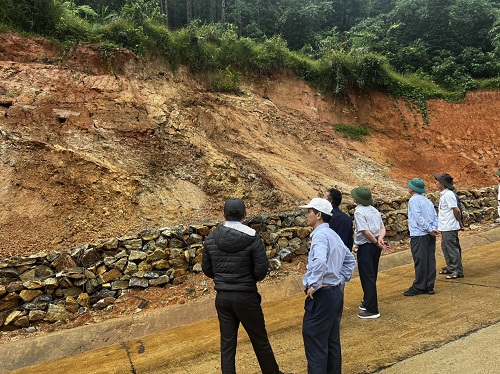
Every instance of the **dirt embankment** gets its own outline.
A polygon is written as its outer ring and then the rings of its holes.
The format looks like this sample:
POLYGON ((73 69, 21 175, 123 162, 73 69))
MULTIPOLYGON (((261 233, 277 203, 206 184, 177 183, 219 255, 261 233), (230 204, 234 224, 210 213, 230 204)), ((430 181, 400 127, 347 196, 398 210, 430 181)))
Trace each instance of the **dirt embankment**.
POLYGON ((243 87, 245 94, 241 96, 210 92, 201 81, 181 69, 175 73, 156 61, 143 60, 124 50, 110 56, 101 54, 98 48, 79 45, 67 51, 41 38, 25 38, 5 32, 0 37, 0 136, 2 144, 0 170, 2 177, 0 181, 0 257, 59 249, 150 228, 197 222, 219 217, 223 200, 237 195, 246 199, 251 214, 289 210, 335 185, 345 192, 362 183, 373 189, 375 197, 405 194, 404 181, 416 176, 423 177, 432 189, 432 173, 446 171, 455 176, 458 186, 468 188, 495 184, 494 171, 500 166, 500 91, 469 93, 464 103, 452 104, 435 99, 428 103, 429 124, 424 124, 421 114, 401 100, 379 93, 352 92, 342 99, 320 95, 294 76, 281 76, 261 81, 247 81, 243 87), (361 124, 370 127, 370 136, 363 142, 349 140, 332 128, 335 123, 361 124))

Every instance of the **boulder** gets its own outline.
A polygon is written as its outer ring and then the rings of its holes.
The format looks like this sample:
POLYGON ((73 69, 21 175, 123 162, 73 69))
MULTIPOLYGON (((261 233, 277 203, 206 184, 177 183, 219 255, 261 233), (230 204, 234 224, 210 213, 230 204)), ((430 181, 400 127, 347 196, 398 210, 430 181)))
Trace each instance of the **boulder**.
POLYGON ((76 267, 77 265, 73 258, 67 253, 61 253, 59 257, 52 262, 51 267, 57 271, 58 272, 76 267))
POLYGON ((42 294, 42 290, 38 290, 34 289, 36 290, 24 290, 20 292, 20 295, 19 295, 24 302, 28 302, 33 300, 34 299, 38 296, 42 294))
POLYGON ((49 322, 62 321, 66 319, 67 319, 68 315, 66 308, 64 306, 60 306, 55 304, 50 304, 44 319, 45 320, 49 322))

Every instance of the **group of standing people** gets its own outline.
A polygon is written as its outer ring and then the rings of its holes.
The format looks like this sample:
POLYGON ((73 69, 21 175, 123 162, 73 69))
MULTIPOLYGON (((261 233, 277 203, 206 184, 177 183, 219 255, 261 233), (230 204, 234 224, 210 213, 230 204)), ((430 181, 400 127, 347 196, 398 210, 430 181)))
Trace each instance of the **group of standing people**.
MULTIPOLYGON (((355 243, 358 248, 357 253, 358 270, 363 292, 363 299, 359 307, 358 317, 364 319, 379 318, 376 282, 381 253, 391 251, 385 239, 386 230, 379 211, 374 207, 371 191, 362 185, 350 192, 357 204, 354 213, 354 230, 351 217, 339 209, 342 199, 342 193, 334 187, 328 190, 326 199, 314 198, 307 204, 299 207, 305 210, 306 224, 312 228, 308 261, 303 281, 306 296, 302 332, 309 374, 341 373, 342 360, 340 340, 340 328, 344 299, 344 285, 351 279, 356 263, 352 250, 355 243)), ((276 361, 267 333, 256 282, 264 279, 268 271, 269 263, 263 243, 257 232, 242 223, 246 216, 246 208, 242 199, 228 199, 224 206, 225 222, 217 227, 205 240, 202 262, 203 273, 214 280, 217 293, 215 302, 220 328, 221 369, 223 374, 236 374, 235 360, 238 329, 241 322, 249 336, 262 372, 266 374, 282 374, 276 361)), ((411 195, 408 205, 408 221, 411 249, 415 270, 414 283, 403 295, 435 294, 434 285, 436 277, 436 238, 440 236, 446 264, 440 271, 448 279, 464 278, 458 231, 461 227, 460 201, 454 191, 453 179, 448 173, 434 175, 436 185, 440 192, 438 213, 430 200, 423 195, 426 191, 424 180, 416 177, 407 183, 411 195)), ((499 205, 498 212, 500 218, 500 188, 498 199, 499 205)), ((500 178, 500 169, 496 174, 500 178)))
POLYGON ((462 215, 459 205, 459 199, 455 192, 453 179, 448 173, 434 174, 435 182, 440 194, 437 214, 433 203, 423 195, 426 191, 424 181, 418 178, 413 179, 407 183, 411 196, 408 205, 408 224, 410 236, 410 246, 414 263, 415 273, 415 279, 411 287, 404 292, 404 296, 415 296, 421 294, 435 294, 434 287, 436 276, 436 260, 435 256, 436 246, 436 237, 441 236, 441 246, 446 264, 439 273, 446 275, 446 279, 455 279, 464 277, 462 261, 462 253, 458 233, 461 227, 462 215))

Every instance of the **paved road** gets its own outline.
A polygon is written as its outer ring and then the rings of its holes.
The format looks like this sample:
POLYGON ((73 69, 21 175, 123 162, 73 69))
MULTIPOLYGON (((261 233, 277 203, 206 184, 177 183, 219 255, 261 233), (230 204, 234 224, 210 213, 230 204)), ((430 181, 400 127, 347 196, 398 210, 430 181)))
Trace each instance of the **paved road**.
MULTIPOLYGON (((500 293, 500 228, 477 237, 464 240, 464 261, 465 278, 451 281, 439 276, 436 285, 436 294, 405 297, 401 293, 408 288, 413 279, 413 267, 408 253, 385 256, 378 282, 381 318, 376 320, 361 320, 356 317, 357 309, 362 294, 359 279, 355 278, 346 288, 345 312, 341 327, 344 373, 440 373, 444 372, 463 373, 499 373, 500 293)), ((50 362, 38 364, 18 370, 12 373, 131 373, 208 374, 220 372, 218 345, 218 324, 211 307, 195 309, 202 312, 200 321, 137 338, 126 338, 127 332, 131 333, 132 327, 123 328, 115 321, 115 332, 106 324, 102 333, 110 342, 119 341, 114 344, 50 362)), ((283 371, 298 374, 307 373, 301 334, 304 295, 299 293, 298 279, 281 284, 267 285, 264 289, 264 311, 273 348, 283 371), (284 299, 285 292, 295 294, 284 299)), ((4 373, 10 362, 20 366, 30 364, 33 356, 50 357, 50 353, 71 345, 76 332, 57 335, 57 341, 48 336, 21 351, 14 346, 9 349, 0 346, 0 356, 9 358, 0 364, 4 373)), ((246 333, 241 332, 237 357, 238 372, 246 374, 260 373, 246 333)), ((99 334, 96 326, 86 334, 80 329, 80 345, 84 346, 89 334, 99 334)), ((185 320, 191 322, 189 308, 185 308, 185 320)), ((443 258, 438 256, 438 267, 444 263, 443 258)))
POLYGON ((443 346, 406 359, 388 368, 377 371, 378 373, 389 374, 411 373, 412 374, 439 374, 446 373, 471 374, 475 373, 480 374, 496 374, 500 373, 500 322, 489 327, 483 328, 467 336, 452 342, 448 343, 443 346))

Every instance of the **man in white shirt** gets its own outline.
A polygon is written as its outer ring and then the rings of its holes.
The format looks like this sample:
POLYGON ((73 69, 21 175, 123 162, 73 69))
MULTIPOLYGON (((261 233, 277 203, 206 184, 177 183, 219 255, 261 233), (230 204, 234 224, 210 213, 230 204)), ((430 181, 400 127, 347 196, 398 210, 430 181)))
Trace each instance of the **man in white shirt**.
POLYGON ((441 244, 446 263, 446 268, 439 272, 447 275, 446 279, 455 279, 464 277, 462 262, 461 249, 458 234, 460 227, 461 214, 458 206, 457 199, 454 193, 453 178, 448 173, 441 174, 434 174, 436 186, 440 191, 440 196, 438 218, 438 231, 440 231, 442 239, 441 244))

